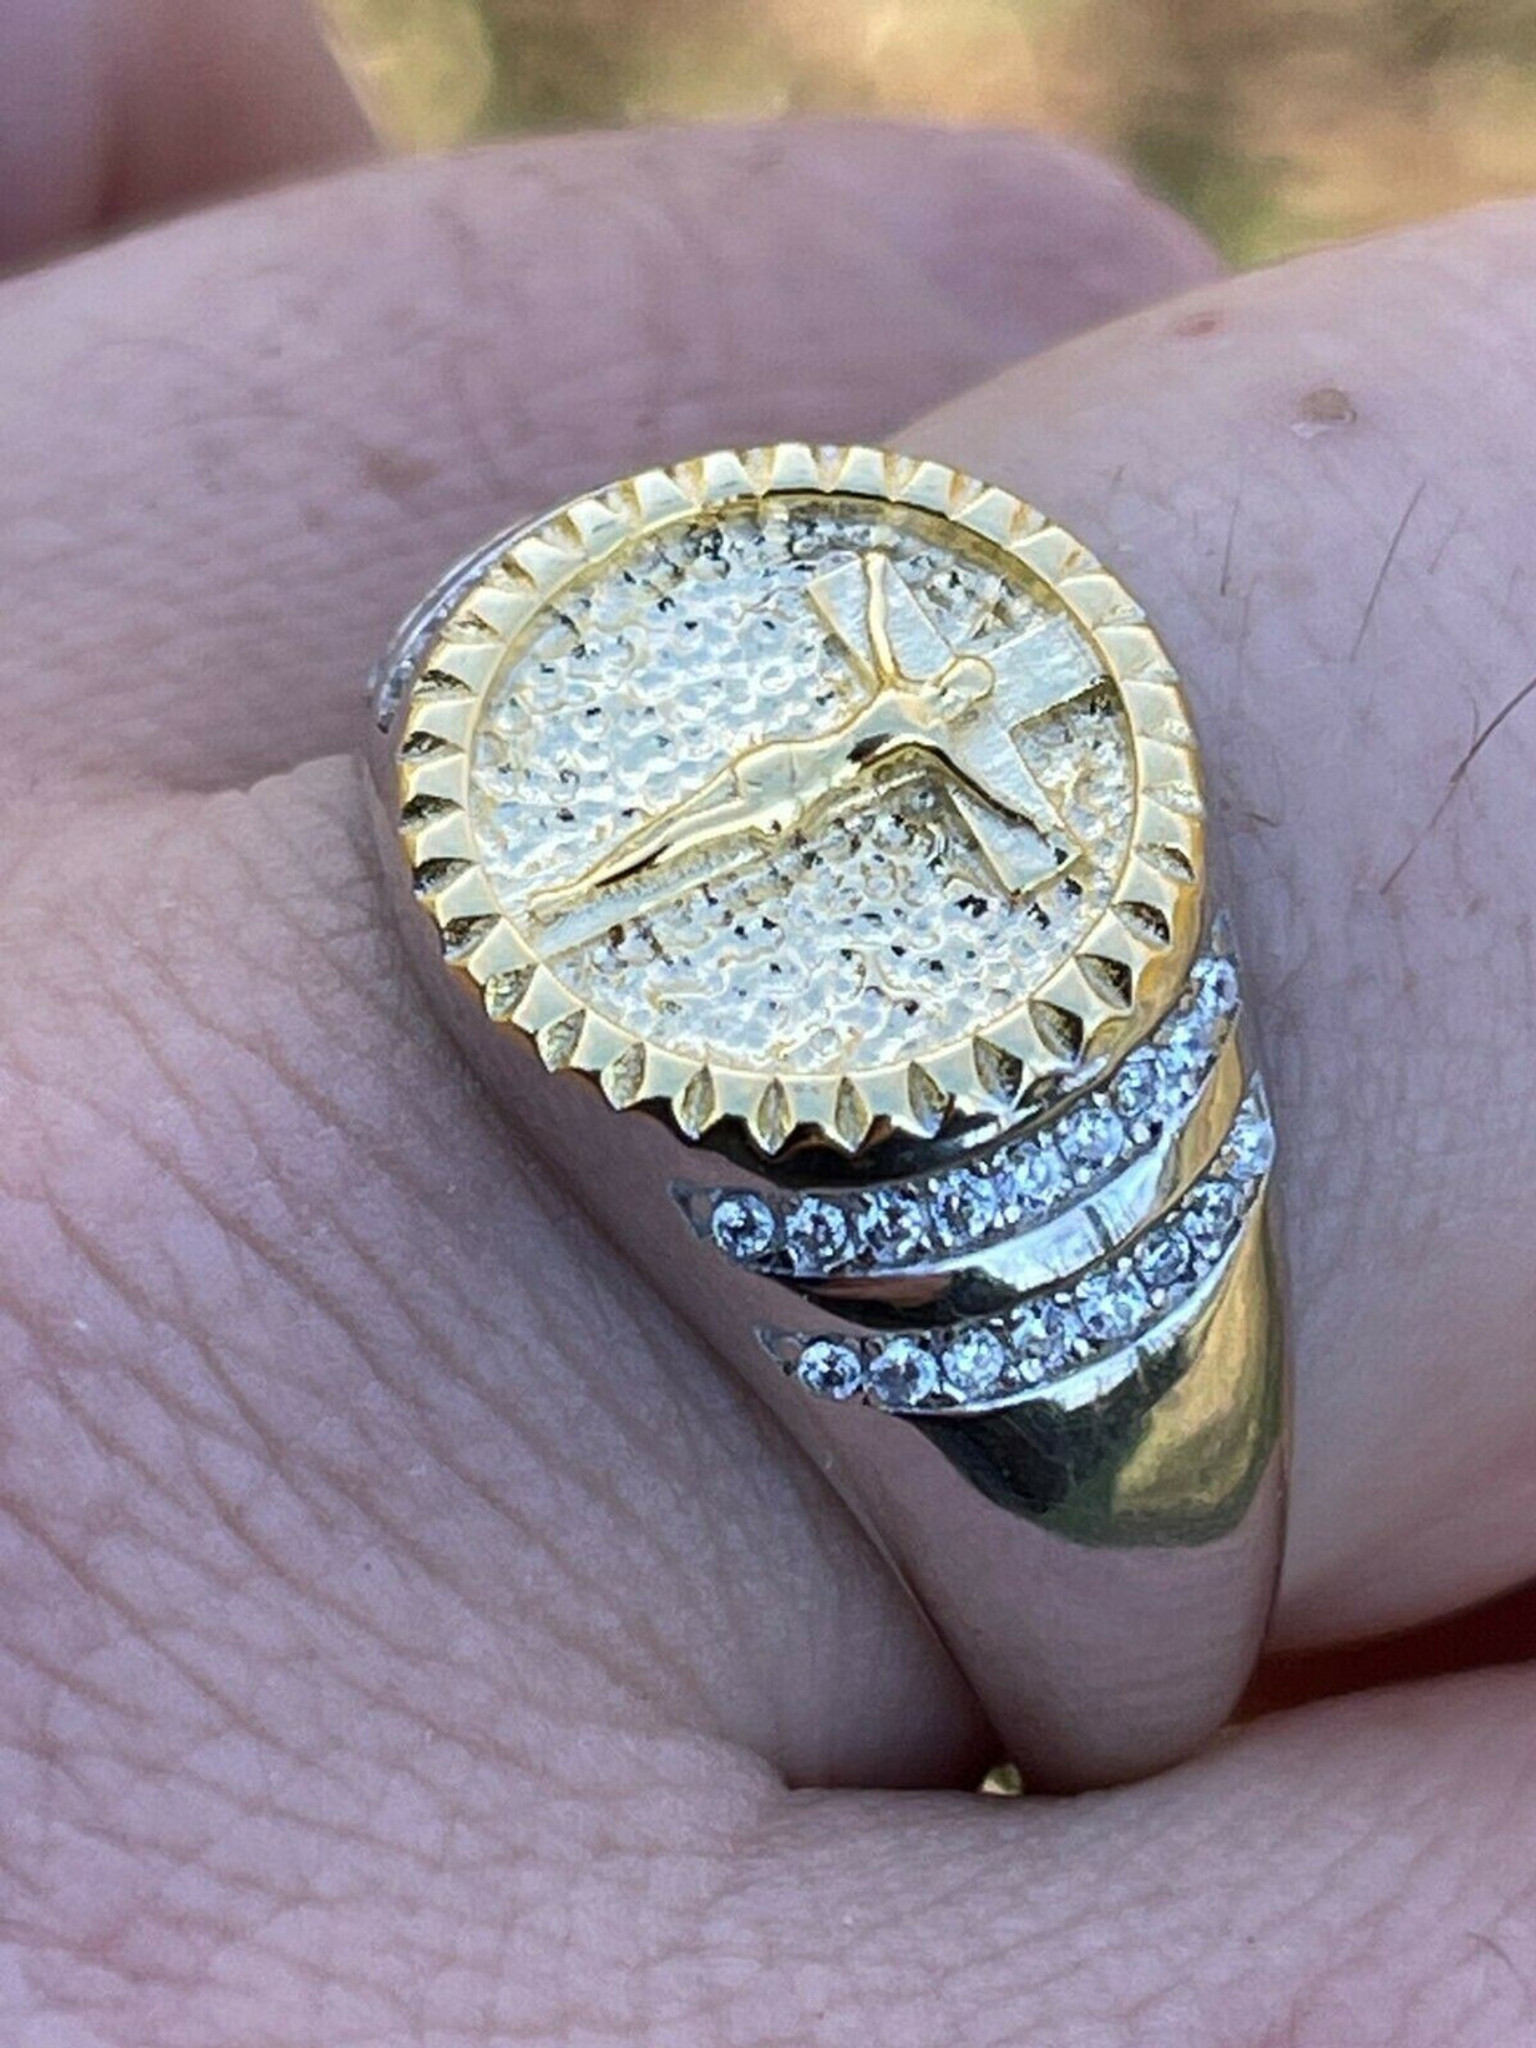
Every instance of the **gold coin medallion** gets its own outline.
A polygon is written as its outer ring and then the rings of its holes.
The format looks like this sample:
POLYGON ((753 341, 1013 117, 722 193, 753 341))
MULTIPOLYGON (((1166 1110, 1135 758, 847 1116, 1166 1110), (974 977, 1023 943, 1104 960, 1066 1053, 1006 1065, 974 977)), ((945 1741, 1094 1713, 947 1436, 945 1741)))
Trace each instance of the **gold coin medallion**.
POLYGON ((852 1151, 883 1130, 933 1134, 950 1114, 1007 1118, 1042 1090, 1098 1068, 1151 1027, 1189 970, 1201 918, 1201 805, 1191 736, 1174 669, 1131 597, 1077 541, 1012 495, 932 463, 866 449, 784 445, 654 470, 577 501, 482 553, 440 597, 391 675, 409 698, 399 746, 401 820, 414 870, 451 958, 479 987, 491 1016, 530 1036, 547 1065, 591 1071, 617 1106, 663 1103, 693 1137, 734 1119, 769 1154, 798 1134, 852 1151))

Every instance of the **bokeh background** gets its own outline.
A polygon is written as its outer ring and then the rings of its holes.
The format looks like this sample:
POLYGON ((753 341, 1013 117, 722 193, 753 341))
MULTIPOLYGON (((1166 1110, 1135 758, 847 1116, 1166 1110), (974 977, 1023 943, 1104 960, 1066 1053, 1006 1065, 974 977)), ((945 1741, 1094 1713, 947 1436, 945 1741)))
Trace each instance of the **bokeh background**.
POLYGON ((855 113, 1030 126, 1079 138, 1112 152, 1193 217, 1235 262, 1252 261, 1484 198, 1536 188, 1536 0, 971 0, 317 0, 338 53, 379 134, 401 149, 438 147, 499 133, 626 122, 855 113))

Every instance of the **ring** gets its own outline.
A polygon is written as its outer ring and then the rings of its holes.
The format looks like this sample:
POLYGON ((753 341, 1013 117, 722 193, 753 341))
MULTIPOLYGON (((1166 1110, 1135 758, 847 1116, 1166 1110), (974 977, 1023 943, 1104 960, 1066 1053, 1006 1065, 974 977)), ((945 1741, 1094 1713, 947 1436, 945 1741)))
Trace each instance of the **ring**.
POLYGON ((1230 1715, 1260 1649, 1281 1556, 1288 1404, 1283 1305, 1271 1215, 1272 1127, 1228 923, 1208 903, 1200 763, 1178 674, 1128 590, 1072 534, 1014 495, 933 461, 868 448, 782 444, 646 470, 495 538, 458 564, 405 623, 372 679, 374 758, 385 844, 412 948, 474 1056, 557 1165, 588 1157, 580 1196, 701 1331, 748 1375, 822 1467, 921 1602, 1030 1784, 1071 1787, 1135 1777, 1183 1757, 1230 1715))

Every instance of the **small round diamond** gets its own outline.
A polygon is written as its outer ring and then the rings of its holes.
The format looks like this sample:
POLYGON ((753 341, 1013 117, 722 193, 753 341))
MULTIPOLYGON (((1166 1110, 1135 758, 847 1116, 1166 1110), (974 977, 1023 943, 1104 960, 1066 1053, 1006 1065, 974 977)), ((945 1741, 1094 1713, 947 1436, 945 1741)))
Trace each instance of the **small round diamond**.
POLYGON ((1258 1109, 1250 1108, 1239 1118, 1230 1135, 1226 1149, 1226 1155, 1232 1172, 1243 1180, 1255 1180, 1268 1170, 1274 1159, 1274 1132, 1269 1119, 1258 1109))
POLYGON ((1077 1293, 1077 1310, 1083 1329, 1095 1345, 1104 1346, 1129 1338, 1145 1321, 1149 1305, 1146 1290, 1140 1278, 1132 1269, 1118 1269, 1090 1274, 1079 1286, 1077 1293))
POLYGON ((1049 1141, 1043 1139, 1027 1146, 1020 1147, 1012 1162, 1012 1171, 1019 1198, 1026 1212, 1039 1218, 1053 1213, 1070 1187, 1070 1174, 1061 1156, 1049 1141))
POLYGON ((1192 1276, 1193 1258, 1188 1240, 1178 1228, 1167 1226, 1149 1234, 1137 1248, 1136 1259, 1138 1268, 1156 1305, 1161 1306, 1184 1286, 1192 1276))
POLYGON ((1239 983, 1236 969, 1231 960, 1220 958, 1214 958, 1203 963, 1199 976, 1199 997, 1202 1007, 1217 1015, 1229 1013, 1237 1007, 1239 996, 1239 983))
POLYGON ((988 1178, 993 1191, 997 1225, 1010 1228, 1020 1223, 1025 1207, 1018 1168, 1006 1154, 998 1154, 988 1168, 988 1178))
POLYGON ((1000 1391, 1008 1361, 1007 1348, 996 1332, 983 1326, 973 1326, 958 1333, 946 1347, 944 1355, 944 1379, 946 1387, 960 1400, 983 1398, 1000 1391))
POLYGON ((1159 1069, 1155 1055, 1147 1049, 1130 1055, 1115 1076, 1110 1089, 1116 1109, 1135 1127, 1146 1129, 1155 1126, 1161 1093, 1159 1069))
POLYGON ((784 1231, 785 1241, 795 1268, 803 1272, 817 1272, 833 1267, 845 1258, 850 1248, 850 1233, 847 1215, 841 1208, 821 1197, 811 1196, 799 1200, 786 1219, 784 1231))
POLYGON ((934 1185, 930 1199, 934 1221, 941 1243, 950 1248, 968 1246, 984 1238, 996 1223, 997 1193, 987 1176, 962 1167, 946 1175, 934 1185))
POLYGON ((1124 1149, 1126 1135, 1124 1125, 1107 1101, 1092 1099, 1061 1122, 1057 1132, 1058 1144, 1081 1183, 1099 1176, 1117 1161, 1124 1149))
POLYGON ((818 1338, 806 1344, 802 1350, 797 1365, 797 1374, 803 1384, 812 1392, 836 1400, 847 1400, 860 1390, 863 1372, 858 1354, 851 1346, 832 1339, 818 1338))
POLYGON ((1181 1220, 1189 1241, 1202 1262, 1212 1262, 1222 1254, 1231 1238, 1240 1208, 1239 1193, 1231 1183, 1219 1180, 1209 1180, 1197 1187, 1186 1200, 1181 1213, 1181 1220))
POLYGON ((1210 1064, 1212 1045, 1206 1026, 1196 1011, 1190 1011, 1179 1016, 1171 1026, 1161 1053, 1160 1063, 1166 1087, 1178 1098, 1186 1100, 1193 1097, 1200 1089, 1210 1064))
POLYGON ((1048 1297, 1026 1302, 1017 1313, 1014 1323, 1017 1351, 1014 1363, 1021 1379, 1027 1384, 1034 1384, 1058 1372, 1066 1361, 1076 1331, 1075 1320, 1065 1305, 1057 1300, 1048 1297))
POLYGON ((868 1382, 871 1390, 880 1401, 889 1407, 906 1407, 916 1405, 937 1391, 939 1381, 937 1362, 932 1352, 925 1344, 909 1336, 896 1336, 887 1341, 868 1369, 868 1382))
POLYGON ((773 1210, 765 1200, 750 1192, 722 1196, 715 1204, 709 1220, 710 1235, 718 1248, 733 1259, 744 1262, 761 1258, 773 1247, 777 1233, 777 1222, 773 1210))
POLYGON ((889 1186, 869 1191, 857 1212, 857 1234, 867 1252, 880 1264, 898 1264, 913 1260, 929 1248, 929 1218, 921 1198, 899 1187, 889 1186))

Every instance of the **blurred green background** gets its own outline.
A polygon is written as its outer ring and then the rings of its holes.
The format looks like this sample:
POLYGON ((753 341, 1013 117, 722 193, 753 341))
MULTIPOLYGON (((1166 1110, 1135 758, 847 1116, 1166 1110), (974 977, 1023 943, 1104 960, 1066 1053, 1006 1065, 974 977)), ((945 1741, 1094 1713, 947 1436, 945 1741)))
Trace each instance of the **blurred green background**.
POLYGON ((401 148, 437 147, 497 133, 651 120, 756 118, 852 112, 1034 127, 1082 139, 1113 152, 1200 223, 1234 261, 1250 261, 1487 197, 1536 188, 1536 0, 1138 0, 565 0, 319 0, 338 52, 379 132, 401 148))

